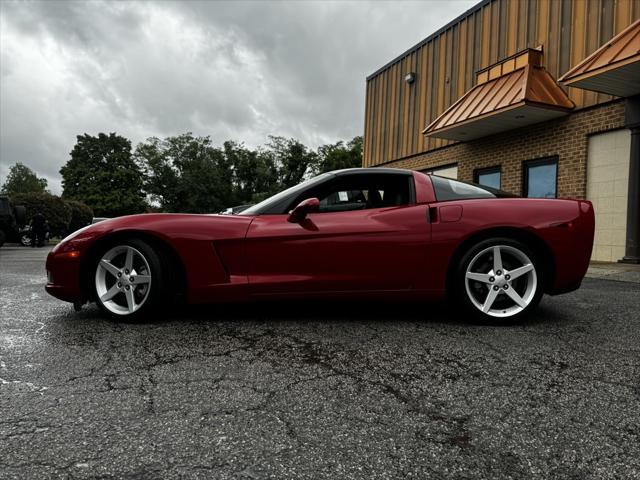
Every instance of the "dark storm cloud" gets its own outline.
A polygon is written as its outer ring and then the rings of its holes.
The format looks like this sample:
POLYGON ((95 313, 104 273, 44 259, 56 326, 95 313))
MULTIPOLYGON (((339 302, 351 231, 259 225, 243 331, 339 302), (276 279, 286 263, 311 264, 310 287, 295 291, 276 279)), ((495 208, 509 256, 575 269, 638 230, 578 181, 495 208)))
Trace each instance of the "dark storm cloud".
POLYGON ((48 178, 54 191, 59 191, 58 169, 67 159, 77 134, 116 131, 136 143, 150 136, 167 136, 187 131, 210 136, 218 143, 231 138, 254 146, 266 142, 268 134, 294 136, 310 146, 360 135, 363 129, 365 76, 471 6, 472 0, 440 2, 185 2, 167 3, 83 2, 1 3, 0 34, 1 64, 0 105, 0 183, 9 165, 20 160, 48 178))

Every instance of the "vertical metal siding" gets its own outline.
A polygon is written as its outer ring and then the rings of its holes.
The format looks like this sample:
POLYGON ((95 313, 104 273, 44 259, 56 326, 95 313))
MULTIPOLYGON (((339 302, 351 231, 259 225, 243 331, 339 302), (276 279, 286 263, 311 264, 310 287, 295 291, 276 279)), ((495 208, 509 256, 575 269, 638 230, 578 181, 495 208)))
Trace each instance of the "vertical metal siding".
POLYGON ((558 71, 562 73, 568 71, 572 65, 570 61, 571 45, 571 35, 573 23, 572 16, 572 1, 570 0, 561 3, 560 33, 559 44, 559 66, 558 71))
POLYGON ((529 48, 533 48, 537 46, 536 39, 536 23, 538 12, 538 5, 537 0, 528 0, 527 19, 527 26, 526 45, 525 47, 529 48))
MULTIPOLYGON (((370 85, 368 82, 366 85, 365 101, 364 122, 364 128, 365 132, 370 131, 370 124, 369 120, 370 108, 369 104, 371 96, 370 91, 370 85)), ((367 162, 370 157, 369 151, 368 144, 365 137, 363 144, 363 166, 367 166, 366 162, 367 162)))
POLYGON ((519 13, 520 5, 525 3, 524 2, 512 1, 507 3, 506 25, 504 27, 507 31, 506 49, 503 53, 503 56, 508 56, 515 53, 517 41, 518 31, 520 20, 519 13))
MULTIPOLYGON (((640 18, 640 0, 493 0, 482 4, 459 21, 368 79, 366 88, 365 119, 364 164, 370 166, 405 157, 448 145, 450 141, 423 137, 421 130, 474 85, 476 71, 527 47, 544 46, 543 62, 553 77, 557 78, 634 21, 640 18), (412 71, 416 73, 416 81, 411 85, 404 81, 404 75, 412 71)), ((611 96, 570 88, 567 93, 579 108, 610 100, 611 96)))
MULTIPOLYGON (((574 0, 573 4, 573 26, 571 34, 570 51, 570 66, 577 65, 580 61, 586 57, 586 29, 585 29, 587 13, 585 0, 574 0)), ((576 88, 568 88, 568 93, 570 98, 577 105, 584 105, 584 90, 576 88)))

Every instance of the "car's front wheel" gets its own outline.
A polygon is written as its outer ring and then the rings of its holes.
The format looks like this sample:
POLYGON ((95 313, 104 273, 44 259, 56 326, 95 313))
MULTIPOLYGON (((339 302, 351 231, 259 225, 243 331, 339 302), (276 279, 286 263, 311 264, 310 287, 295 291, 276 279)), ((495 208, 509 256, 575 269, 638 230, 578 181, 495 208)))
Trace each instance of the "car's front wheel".
POLYGON ((460 262, 456 277, 456 290, 465 308, 476 317, 485 320, 506 320, 513 321, 528 314, 539 302, 543 293, 543 271, 539 261, 532 250, 522 243, 508 238, 494 238, 480 242, 468 250, 460 262))
POLYGON ((158 256, 152 247, 145 242, 136 239, 132 239, 109 247, 99 255, 95 264, 93 277, 96 302, 105 313, 111 317, 120 319, 135 320, 145 317, 157 310, 162 301, 164 286, 163 269, 158 256))

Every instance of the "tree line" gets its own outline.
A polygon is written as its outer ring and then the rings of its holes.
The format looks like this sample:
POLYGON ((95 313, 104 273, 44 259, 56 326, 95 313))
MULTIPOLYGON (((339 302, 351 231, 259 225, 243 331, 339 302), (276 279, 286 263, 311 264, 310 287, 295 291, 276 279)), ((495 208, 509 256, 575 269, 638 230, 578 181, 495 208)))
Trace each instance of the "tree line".
POLYGON ((46 179, 37 177, 36 173, 28 167, 19 162, 11 166, 5 181, 0 188, 0 193, 9 196, 14 205, 20 205, 26 208, 27 223, 37 212, 43 213, 48 222, 51 234, 55 236, 63 236, 70 232, 89 224, 93 218, 93 210, 82 202, 70 199, 63 199, 50 193, 47 189, 48 183, 46 179))
MULTIPOLYGON (((133 148, 130 140, 115 133, 100 133, 96 136, 86 134, 78 136, 67 163, 60 169, 63 190, 62 199, 75 201, 88 206, 96 217, 108 217, 152 211, 195 213, 214 213, 231 206, 256 203, 313 175, 341 168, 361 167, 362 161, 362 137, 358 136, 349 141, 324 145, 314 150, 291 138, 271 136, 266 144, 256 148, 250 148, 241 143, 228 141, 216 146, 209 136, 197 136, 187 133, 162 139, 153 137, 133 148)), ((16 164, 11 169, 2 190, 11 195, 33 192, 46 195, 46 180, 40 179, 24 165, 16 164)))

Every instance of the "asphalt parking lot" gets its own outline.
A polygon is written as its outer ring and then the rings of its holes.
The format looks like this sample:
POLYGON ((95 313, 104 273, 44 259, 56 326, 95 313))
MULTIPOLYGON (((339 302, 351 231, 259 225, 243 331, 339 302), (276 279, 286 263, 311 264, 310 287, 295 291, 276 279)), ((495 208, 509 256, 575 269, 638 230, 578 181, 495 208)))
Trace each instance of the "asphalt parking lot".
POLYGON ((545 297, 536 317, 518 326, 478 326, 456 317, 444 306, 413 304, 313 303, 198 308, 145 324, 120 324, 101 318, 93 305, 76 314, 71 305, 54 300, 43 291, 45 249, 0 248, 0 478, 209 478, 232 479, 293 478, 432 478, 437 479, 520 478, 623 479, 640 477, 640 284, 587 278, 579 291, 561 297, 545 297))

